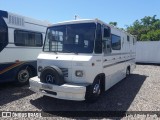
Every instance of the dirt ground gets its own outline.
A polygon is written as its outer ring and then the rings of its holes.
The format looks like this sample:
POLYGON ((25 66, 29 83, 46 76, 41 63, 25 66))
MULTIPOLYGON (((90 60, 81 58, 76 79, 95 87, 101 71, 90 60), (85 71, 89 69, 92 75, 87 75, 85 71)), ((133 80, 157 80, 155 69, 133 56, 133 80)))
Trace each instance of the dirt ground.
MULTIPOLYGON (((44 97, 41 95, 33 92, 28 89, 29 85, 22 87, 16 87, 10 83, 0 85, 0 111, 45 111, 45 113, 49 113, 52 116, 57 116, 55 117, 47 117, 49 118, 44 117, 40 118, 43 120, 48 119, 75 119, 74 115, 71 116, 73 117, 66 117, 62 112, 62 114, 58 114, 58 112, 61 111, 74 111, 74 113, 82 111, 86 111, 85 114, 87 114, 87 112, 91 114, 91 111, 96 111, 96 113, 100 112, 100 115, 103 110, 103 113, 109 111, 156 111, 160 111, 160 66, 152 65, 137 65, 136 69, 134 71, 129 77, 124 79, 120 82, 107 91, 101 95, 99 99, 96 103, 90 104, 82 101, 82 102, 62 100, 48 97, 44 97), (51 113, 47 111, 59 111, 54 113, 54 112, 51 113)), ((101 119, 105 118, 107 117, 102 116, 101 119)), ((123 117, 123 119, 127 119, 127 117, 123 117)), ((31 118, 33 119, 38 119, 36 118, 31 118)), ((4 119, 8 119, 10 118, 6 118, 4 119)))

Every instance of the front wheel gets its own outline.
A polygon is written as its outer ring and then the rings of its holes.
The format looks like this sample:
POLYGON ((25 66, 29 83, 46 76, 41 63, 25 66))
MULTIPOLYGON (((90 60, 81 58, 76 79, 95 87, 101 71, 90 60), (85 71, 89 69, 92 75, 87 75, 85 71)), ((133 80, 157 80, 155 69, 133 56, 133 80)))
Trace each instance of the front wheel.
POLYGON ((16 76, 17 80, 17 84, 20 85, 24 85, 28 83, 29 82, 29 78, 32 77, 31 69, 28 67, 24 67, 20 69, 17 73, 17 78, 16 76))
POLYGON ((126 72, 126 76, 127 78, 130 74, 130 67, 127 67, 126 72))
POLYGON ((102 91, 101 86, 101 82, 100 77, 98 77, 94 80, 93 84, 87 87, 86 94, 85 98, 87 102, 95 102, 99 97, 102 91))

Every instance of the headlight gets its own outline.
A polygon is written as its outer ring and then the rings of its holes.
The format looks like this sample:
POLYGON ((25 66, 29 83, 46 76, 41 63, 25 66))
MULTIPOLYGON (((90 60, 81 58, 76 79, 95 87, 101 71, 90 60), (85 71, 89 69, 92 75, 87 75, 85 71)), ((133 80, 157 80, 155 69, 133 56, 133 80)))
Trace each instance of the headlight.
POLYGON ((81 70, 77 70, 75 73, 76 76, 79 77, 83 77, 83 71, 81 70))
POLYGON ((43 68, 42 66, 38 66, 38 72, 42 72, 43 68))

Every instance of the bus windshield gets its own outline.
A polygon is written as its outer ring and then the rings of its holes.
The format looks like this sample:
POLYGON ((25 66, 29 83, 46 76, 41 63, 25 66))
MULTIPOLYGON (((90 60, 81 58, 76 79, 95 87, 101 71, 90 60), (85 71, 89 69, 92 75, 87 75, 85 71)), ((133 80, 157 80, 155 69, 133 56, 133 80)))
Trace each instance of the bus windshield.
POLYGON ((78 24, 71 24, 55 26, 49 27, 47 30, 45 42, 43 50, 45 52, 54 52, 71 53, 93 53, 94 44, 96 28, 96 24, 94 23, 80 23, 78 24))
POLYGON ((8 28, 5 22, 1 16, 0 19, 0 52, 7 46, 8 42, 8 28))

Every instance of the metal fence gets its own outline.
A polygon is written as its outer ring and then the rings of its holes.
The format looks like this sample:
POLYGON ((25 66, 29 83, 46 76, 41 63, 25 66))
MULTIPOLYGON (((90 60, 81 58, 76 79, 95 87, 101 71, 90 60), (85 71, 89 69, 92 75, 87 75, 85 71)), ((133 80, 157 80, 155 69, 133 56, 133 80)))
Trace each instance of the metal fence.
POLYGON ((138 40, 136 47, 136 62, 141 63, 160 63, 160 41, 145 41, 139 42, 138 40))

